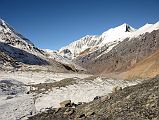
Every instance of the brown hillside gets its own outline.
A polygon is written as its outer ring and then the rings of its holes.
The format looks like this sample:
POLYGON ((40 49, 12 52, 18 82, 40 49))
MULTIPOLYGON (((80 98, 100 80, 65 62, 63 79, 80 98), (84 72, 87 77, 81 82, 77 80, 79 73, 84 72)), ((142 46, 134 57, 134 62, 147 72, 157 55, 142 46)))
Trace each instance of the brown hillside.
POLYGON ((125 79, 136 78, 148 78, 146 77, 152 78, 159 74, 159 50, 153 54, 145 59, 136 64, 134 67, 127 71, 128 72, 123 73, 123 75, 125 79))

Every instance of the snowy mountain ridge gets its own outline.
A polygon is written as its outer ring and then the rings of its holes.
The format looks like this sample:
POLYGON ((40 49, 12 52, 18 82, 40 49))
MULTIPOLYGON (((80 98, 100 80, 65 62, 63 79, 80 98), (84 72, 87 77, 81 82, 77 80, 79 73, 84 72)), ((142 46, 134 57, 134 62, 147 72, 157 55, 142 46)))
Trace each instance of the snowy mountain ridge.
MULTIPOLYGON (((12 27, 2 19, 0 19, 0 24, 4 27, 6 28, 6 32, 9 31, 14 33, 19 37, 24 39, 28 44, 32 44, 33 46, 33 43, 29 40, 19 33, 16 32, 13 27, 12 27)), ((0 30, 2 29, 1 27, 0 30)))
POLYGON ((135 29, 129 25, 125 23, 117 27, 113 28, 110 29, 104 32, 100 35, 93 35, 91 36, 87 35, 76 41, 66 46, 61 48, 59 51, 59 52, 61 55, 66 57, 70 59, 73 59, 83 54, 83 53, 85 54, 90 53, 101 48, 103 46, 107 46, 109 49, 110 50, 116 45, 120 42, 127 38, 129 38, 138 37, 138 36, 143 34, 147 32, 153 32, 151 31, 159 29, 159 22, 158 22, 154 24, 146 24, 140 28, 139 29, 135 29))
MULTIPOLYGON (((26 43, 34 46, 34 44, 29 40, 23 36, 19 33, 18 33, 13 29, 15 28, 12 28, 9 24, 4 21, 5 20, 0 19, 0 31, 6 33, 6 34, 10 34, 14 33, 17 40, 19 38, 20 39, 24 39, 20 41, 22 41, 26 43)), ((2 42, 7 42, 5 40, 1 39, 2 42)))
POLYGON ((0 55, 1 59, 0 60, 4 69, 5 69, 8 67, 9 67, 8 69, 12 69, 12 67, 14 68, 20 66, 18 67, 22 66, 22 63, 29 65, 45 65, 49 64, 49 62, 46 57, 44 51, 41 50, 35 46, 34 45, 32 42, 19 33, 14 30, 11 26, 4 21, 5 20, 0 19, 0 55), (18 65, 18 66, 16 65, 17 63, 18 65))
MULTIPOLYGON (((55 52, 49 52, 47 48, 47 50, 43 50, 37 47, 29 40, 15 30, 8 24, 4 21, 5 20, 0 19, 0 63, 2 63, 3 68, 5 68, 9 67, 9 69, 15 68, 10 66, 15 66, 15 64, 18 64, 21 68, 22 64, 23 63, 28 65, 51 65, 46 68, 44 68, 53 70, 57 71, 58 69, 63 71, 64 70, 73 69, 74 67, 74 69, 78 68, 83 70, 81 67, 75 64, 66 58, 60 55, 59 53, 55 52)), ((38 68, 39 70, 38 66, 36 66, 38 68)))
POLYGON ((4 43, 16 48, 21 49, 32 54, 37 55, 43 57, 43 54, 41 50, 35 47, 33 43, 22 35, 14 30, 14 28, 13 28, 3 20, 1 18, 0 20, 0 42, 4 43))

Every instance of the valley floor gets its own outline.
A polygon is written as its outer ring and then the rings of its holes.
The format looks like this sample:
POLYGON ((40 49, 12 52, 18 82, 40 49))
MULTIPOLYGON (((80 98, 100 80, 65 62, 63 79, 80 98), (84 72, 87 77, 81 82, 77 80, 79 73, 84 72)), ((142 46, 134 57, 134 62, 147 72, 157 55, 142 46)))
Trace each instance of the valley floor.
POLYGON ((59 73, 47 72, 43 71, 37 72, 27 71, 23 72, 19 71, 15 72, 10 72, 0 71, 0 79, 6 79, 11 78, 19 81, 24 83, 25 84, 34 84, 43 83, 49 81, 53 82, 63 80, 61 79, 70 78, 76 77, 81 78, 85 78, 91 76, 91 75, 86 74, 70 73, 59 73))
POLYGON ((116 80, 94 76, 86 74, 60 73, 38 72, 30 72, 32 71, 26 72, 6 72, 2 71, 4 72, 0 72, 0 109, 0 120, 9 120, 20 119, 18 118, 24 119, 27 117, 45 110, 51 107, 54 108, 60 107, 59 103, 65 100, 70 100, 75 103, 84 102, 89 102, 93 100, 96 96, 102 96, 112 92, 112 90, 115 86, 119 86, 124 87, 137 84, 138 83, 142 81, 132 81, 116 80))

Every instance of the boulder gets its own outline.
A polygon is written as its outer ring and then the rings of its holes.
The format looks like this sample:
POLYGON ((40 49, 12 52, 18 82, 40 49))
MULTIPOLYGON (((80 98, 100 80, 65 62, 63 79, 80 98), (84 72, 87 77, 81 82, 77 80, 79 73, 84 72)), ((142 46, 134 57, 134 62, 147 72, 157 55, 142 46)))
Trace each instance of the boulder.
POLYGON ((71 100, 66 100, 60 103, 61 108, 62 107, 67 107, 71 106, 71 100))
POLYGON ((90 116, 95 114, 95 112, 93 111, 88 111, 86 114, 86 116, 90 116))
POLYGON ((61 109, 62 108, 55 108, 55 113, 58 113, 61 109))
POLYGON ((78 102, 77 105, 78 106, 86 103, 87 102, 78 102))
POLYGON ((112 98, 111 97, 109 94, 101 97, 101 102, 103 102, 112 98))
POLYGON ((116 86, 114 87, 113 87, 112 91, 115 92, 122 90, 122 87, 116 86))
POLYGON ((64 113, 64 115, 72 115, 74 112, 74 110, 70 108, 66 109, 66 111, 64 113))
POLYGON ((102 98, 99 96, 97 96, 93 99, 96 100, 102 98))
POLYGON ((70 105, 75 108, 78 106, 77 104, 73 103, 70 105))
POLYGON ((7 99, 11 99, 15 97, 11 96, 7 96, 6 100, 7 99))

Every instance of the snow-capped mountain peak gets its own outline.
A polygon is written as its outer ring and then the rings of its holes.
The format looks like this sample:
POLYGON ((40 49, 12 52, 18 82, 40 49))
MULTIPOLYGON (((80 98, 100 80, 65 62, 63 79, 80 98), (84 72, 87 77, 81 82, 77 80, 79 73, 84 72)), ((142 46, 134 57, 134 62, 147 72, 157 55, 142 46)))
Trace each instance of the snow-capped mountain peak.
POLYGON ((105 34, 113 32, 123 33, 128 32, 132 32, 136 30, 128 24, 126 23, 123 24, 114 28, 109 29, 105 32, 102 34, 105 34))
POLYGON ((105 44, 107 44, 109 42, 118 41, 122 41, 120 40, 127 37, 133 32, 137 30, 135 29, 129 25, 125 23, 117 27, 113 28, 110 29, 103 33, 101 34, 103 35, 101 35, 104 39, 102 43, 105 44))
POLYGON ((157 23, 153 24, 151 24, 147 23, 138 29, 132 34, 131 35, 130 37, 136 37, 145 33, 148 32, 150 33, 151 32, 154 30, 158 30, 159 28, 159 20, 157 23))
POLYGON ((101 33, 103 34, 98 36, 96 35, 87 35, 76 41, 72 43, 67 46, 64 47, 59 50, 61 55, 62 55, 69 58, 74 58, 84 53, 89 51, 90 52, 91 52, 106 44, 109 44, 111 41, 111 43, 115 41, 121 41, 119 40, 126 37, 132 32, 136 30, 129 25, 125 23, 121 25, 115 28, 112 28, 103 33, 101 33))
POLYGON ((33 45, 34 46, 32 42, 19 33, 15 31, 13 27, 12 27, 6 22, 2 19, 0 19, 0 32, 2 29, 4 33, 13 35, 14 33, 17 39, 21 39, 27 44, 33 45))
MULTIPOLYGON (((43 51, 39 49, 35 46, 34 45, 31 41, 26 38, 19 33, 14 30, 11 26, 4 21, 5 20, 0 19, 0 51, 4 53, 5 54, 4 57, 8 56, 7 55, 12 58, 16 58, 17 61, 22 63, 31 64, 48 64, 47 60, 45 58, 43 51)), ((12 60, 11 62, 13 62, 12 60)))
POLYGON ((104 32, 100 35, 87 35, 76 41, 60 49, 59 52, 62 56, 69 57, 67 58, 73 59, 81 55, 82 54, 87 54, 101 48, 101 47, 106 46, 106 49, 107 47, 109 51, 110 50, 116 45, 120 42, 127 38, 138 37, 138 36, 147 32, 152 32, 154 30, 159 29, 159 22, 158 22, 154 24, 147 24, 142 27, 138 29, 136 29, 132 27, 128 24, 127 23, 123 23, 122 25, 112 28, 111 28, 104 32))
POLYGON ((4 43, 16 48, 21 49, 28 52, 36 55, 39 54, 40 50, 34 46, 34 45, 30 40, 26 38, 22 35, 20 33, 16 32, 17 31, 6 22, 2 19, 0 19, 0 42, 4 43))

